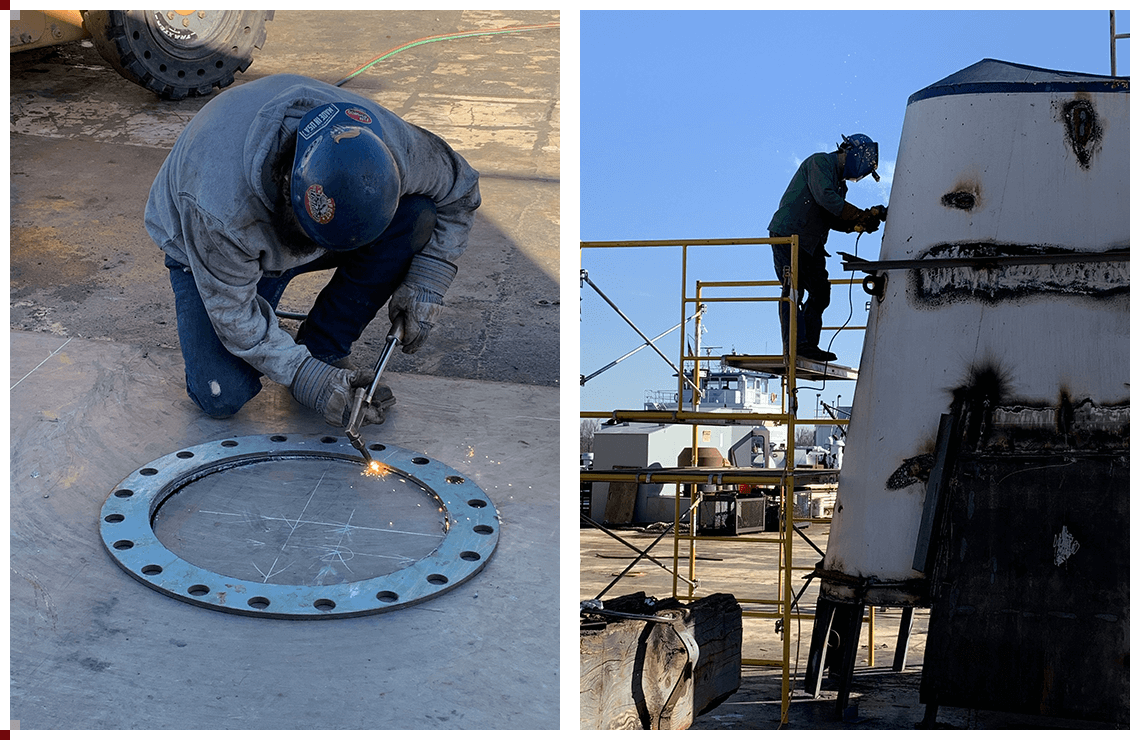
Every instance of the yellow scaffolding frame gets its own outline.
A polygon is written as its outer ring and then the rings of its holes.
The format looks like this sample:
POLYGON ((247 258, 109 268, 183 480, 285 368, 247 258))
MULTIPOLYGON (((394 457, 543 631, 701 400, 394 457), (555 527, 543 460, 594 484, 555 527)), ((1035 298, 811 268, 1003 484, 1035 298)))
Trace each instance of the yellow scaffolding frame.
MULTIPOLYGON (((792 614, 793 529, 796 480, 807 475, 795 468, 795 431, 798 424, 843 424, 845 419, 798 419, 796 338, 798 291, 794 278, 799 255, 799 239, 795 236, 739 239, 581 242, 581 248, 682 247, 682 292, 680 304, 680 374, 684 373, 687 362, 693 362, 690 387, 694 410, 700 401, 701 362, 721 359, 685 353, 687 304, 693 305, 697 337, 703 304, 713 302, 786 302, 789 308, 789 339, 784 356, 758 356, 757 360, 779 360, 784 366, 781 413, 737 412, 702 412, 684 409, 684 377, 680 377, 676 411, 581 411, 581 418, 692 424, 691 467, 698 466, 698 423, 768 421, 785 425, 787 432, 784 469, 734 469, 730 472, 677 469, 642 472, 581 472, 581 481, 658 483, 676 483, 675 512, 682 511, 682 485, 690 485, 691 510, 700 504, 697 487, 703 484, 736 484, 779 485, 782 492, 777 538, 697 536, 694 511, 689 518, 689 536, 681 536, 677 526, 673 528, 674 547, 672 596, 690 600, 702 597, 695 595, 696 542, 709 540, 776 544, 778 548, 778 599, 738 599, 739 603, 776 607, 775 611, 742 611, 742 617, 778 619, 782 626, 782 659, 741 659, 741 665, 782 667, 782 725, 787 725, 791 692, 790 681, 791 620, 812 619, 811 615, 792 614), (696 281, 694 296, 687 296, 689 246, 782 245, 790 246, 790 267, 785 294, 778 297, 704 297, 703 289, 781 286, 778 281, 696 281), (687 593, 679 594, 680 542, 688 539, 687 593)), ((873 612, 867 618, 869 625, 869 664, 874 661, 873 612)), ((852 284, 856 280, 833 280, 832 284, 852 284)), ((808 517, 801 521, 829 521, 818 517, 808 517)), ((843 328, 861 331, 863 325, 843 328)))

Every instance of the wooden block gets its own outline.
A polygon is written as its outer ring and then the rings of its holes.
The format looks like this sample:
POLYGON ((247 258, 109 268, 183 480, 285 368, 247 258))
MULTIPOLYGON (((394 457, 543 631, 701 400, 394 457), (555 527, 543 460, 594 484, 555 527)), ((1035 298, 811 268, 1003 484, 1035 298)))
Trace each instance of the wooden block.
POLYGON ((688 729, 695 717, 716 707, 740 687, 742 620, 739 602, 730 594, 714 594, 687 604, 672 598, 650 603, 642 592, 603 602, 605 610, 650 616, 675 617, 675 625, 612 617, 586 618, 581 625, 581 656, 580 687, 581 729, 688 729), (693 673, 689 670, 687 649, 675 628, 679 626, 694 638, 699 654, 693 673))

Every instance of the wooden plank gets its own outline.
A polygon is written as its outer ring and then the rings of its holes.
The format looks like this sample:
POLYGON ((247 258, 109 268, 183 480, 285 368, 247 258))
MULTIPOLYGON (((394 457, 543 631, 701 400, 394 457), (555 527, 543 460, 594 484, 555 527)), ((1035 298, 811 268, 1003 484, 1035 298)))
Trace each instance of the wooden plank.
MULTIPOLYGON (((610 482, 607 502, 605 507, 604 524, 629 524, 633 521, 638 489, 638 484, 634 482, 621 482, 610 482)), ((626 469, 625 466, 614 466, 613 470, 626 469)))

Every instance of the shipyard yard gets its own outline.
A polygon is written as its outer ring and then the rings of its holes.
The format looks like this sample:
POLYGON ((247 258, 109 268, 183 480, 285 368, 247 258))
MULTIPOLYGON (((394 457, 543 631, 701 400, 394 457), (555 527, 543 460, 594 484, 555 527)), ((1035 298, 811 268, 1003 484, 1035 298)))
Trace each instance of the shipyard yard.
MULTIPOLYGON (((595 127, 585 186, 592 194, 582 241, 582 353, 593 367, 640 342, 667 361, 647 366, 629 354, 582 379, 582 525, 580 553, 582 727, 596 729, 1124 729, 1130 725, 1130 548, 1124 535, 1130 515, 1130 213, 1125 206, 1130 158, 1130 77, 1115 72, 1115 12, 1054 15, 1063 25, 1078 21, 1079 57, 1051 59, 1045 52, 1060 41, 1027 42, 1050 29, 1051 15, 835 13, 826 29, 809 27, 792 14, 663 16, 593 15, 591 33, 617 42, 589 62, 591 97, 630 121, 647 119, 661 96, 621 98, 620 89, 667 91, 666 59, 626 40, 645 26, 650 44, 710 53, 694 78, 717 136, 665 193, 635 175, 631 156, 601 158, 627 136, 595 127), (815 52, 784 70, 749 76, 743 32, 768 39, 753 56, 774 61, 797 45, 841 47, 844 28, 873 28, 895 40, 871 62, 815 52), (637 217, 606 217, 605 200, 635 187, 649 194, 637 217), (852 70, 852 81, 811 87, 831 62, 852 70), (929 23, 929 38, 962 53, 914 48, 916 22, 929 23), (619 362, 633 363, 621 385, 590 379, 619 362), (964 43, 982 17, 1001 26, 969 50, 964 43), (750 108, 717 114, 737 86, 750 108), (667 396, 643 395, 665 377, 675 379, 667 396), (655 538, 686 516, 685 534, 655 538)), ((637 151, 640 169, 653 158, 637 151)))
MULTIPOLYGON (((917 681, 927 625, 925 615, 916 620, 905 672, 890 671, 899 624, 898 611, 876 613, 874 666, 867 666, 868 646, 862 644, 851 705, 857 719, 842 721, 834 716, 835 690, 825 690, 819 700, 806 695, 794 679, 788 716, 790 729, 866 726, 876 729, 910 729, 923 718, 917 699, 917 681)), ((695 594, 730 593, 739 598, 774 598, 778 581, 776 546, 713 540, 697 543, 696 575, 700 585, 695 594)), ((777 667, 743 667, 740 688, 720 706, 696 718, 690 729, 772 729, 781 725, 782 670, 777 667)), ((638 555, 597 528, 581 528, 580 538, 581 600, 591 599, 603 591, 638 555)), ((660 599, 672 595, 672 575, 646 559, 634 567, 602 599, 640 592, 660 599)), ((781 658, 782 642, 771 619, 745 618, 742 622, 742 658, 781 658)), ((796 587, 798 591, 819 555, 798 539, 796 587)), ((640 528, 616 528, 615 533, 642 550, 653 542, 659 531, 640 528)), ((807 656, 811 622, 804 622, 793 642, 792 655, 802 673, 807 656)), ((648 553, 670 568, 673 557, 672 539, 670 534, 648 553)), ((826 545, 828 524, 816 524, 804 531, 819 547, 826 545)), ((818 588, 809 588, 799 602, 801 614, 813 615, 818 588)), ((688 565, 684 541, 680 571, 685 576, 688 565)), ((954 723, 968 720, 946 717, 943 721, 954 723)), ((687 586, 680 584, 680 592, 685 594, 687 586)))
MULTIPOLYGON (((794 641, 792 683, 787 729, 795 730, 916 730, 923 721, 925 708, 920 702, 919 689, 930 610, 916 610, 903 672, 892 670, 899 627, 901 609, 875 609, 874 640, 864 624, 847 710, 842 717, 836 713, 837 685, 826 680, 818 698, 804 692, 802 684, 811 633, 811 621, 803 621, 794 641), (872 642, 875 656, 870 662, 872 642)), ((772 596, 778 581, 776 547, 763 544, 711 541, 698 543, 699 596, 721 592, 741 597, 772 596)), ((690 730, 771 730, 781 727, 782 672, 780 668, 744 666, 739 687, 721 705, 695 718, 690 730)), ((580 601, 592 599, 606 588, 638 555, 597 528, 580 528, 580 601)), ((941 707, 937 712, 936 729, 1107 729, 1110 725, 1046 718, 996 711, 941 707)), ((639 592, 661 599, 672 595, 672 575, 646 559, 634 567, 602 598, 607 599, 639 592)), ((745 618, 743 625, 742 658, 780 657, 782 645, 771 620, 745 618)), ((639 549, 646 549, 657 537, 656 527, 615 528, 615 533, 639 549)), ((795 587, 799 589, 819 556, 798 537, 795 587)), ((670 534, 648 553, 670 568, 673 552, 670 534)), ((799 601, 801 613, 810 617, 814 613, 818 584, 817 580, 799 601)), ((825 547, 829 525, 818 523, 803 531, 818 546, 825 547)), ((681 570, 685 575, 687 563, 684 557, 681 570)))

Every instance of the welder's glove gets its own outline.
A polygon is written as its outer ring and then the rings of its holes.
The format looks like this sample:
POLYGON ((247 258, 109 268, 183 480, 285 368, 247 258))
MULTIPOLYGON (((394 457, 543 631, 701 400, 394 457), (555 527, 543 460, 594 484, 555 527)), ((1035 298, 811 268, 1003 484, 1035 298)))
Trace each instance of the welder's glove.
POLYGON ((848 223, 857 223, 863 215, 863 211, 849 202, 845 201, 843 209, 840 215, 840 219, 848 223))
MULTIPOLYGON (((291 385, 291 393, 299 403, 321 414, 330 425, 343 428, 348 425, 353 406, 359 394, 365 395, 375 376, 375 371, 362 369, 350 370, 338 368, 310 356, 302 363, 295 375, 291 385)), ((373 403, 366 407, 362 425, 384 423, 384 407, 391 404, 391 393, 386 386, 381 386, 374 398, 373 403), (381 399, 382 391, 387 391, 387 399, 381 399)))
POLYGON ((403 320, 403 333, 402 348, 405 353, 412 354, 425 342, 437 319, 443 305, 443 297, 457 273, 457 266, 451 262, 420 253, 414 257, 404 280, 389 299, 389 318, 394 325, 398 317, 403 320))
POLYGON ((839 216, 832 221, 832 228, 838 231, 849 233, 856 231, 861 230, 861 222, 866 213, 849 202, 845 201, 844 206, 839 216))
POLYGON ((858 224, 858 229, 868 233, 872 233, 878 229, 881 222, 886 220, 887 209, 881 205, 876 205, 861 214, 858 224))

